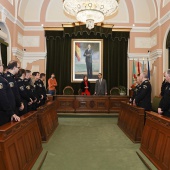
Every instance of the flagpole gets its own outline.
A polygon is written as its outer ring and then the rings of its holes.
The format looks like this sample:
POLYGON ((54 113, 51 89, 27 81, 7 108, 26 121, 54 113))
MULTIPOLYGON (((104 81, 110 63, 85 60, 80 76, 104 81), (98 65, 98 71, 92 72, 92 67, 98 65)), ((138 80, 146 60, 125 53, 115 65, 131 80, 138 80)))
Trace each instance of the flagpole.
MULTIPOLYGON (((150 81, 150 70, 149 59, 147 57, 148 69, 148 78, 150 81)), ((148 57, 150 57, 150 51, 148 49, 148 57)))

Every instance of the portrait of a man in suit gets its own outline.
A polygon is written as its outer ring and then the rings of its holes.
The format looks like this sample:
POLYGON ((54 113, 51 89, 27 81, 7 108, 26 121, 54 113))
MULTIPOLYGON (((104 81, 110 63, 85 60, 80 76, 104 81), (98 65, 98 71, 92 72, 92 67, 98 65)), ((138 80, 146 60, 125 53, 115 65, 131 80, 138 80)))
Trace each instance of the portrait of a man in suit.
POLYGON ((98 80, 96 80, 95 89, 95 90, 94 94, 97 95, 107 95, 107 85, 106 80, 102 78, 102 73, 99 73, 98 76, 98 80))

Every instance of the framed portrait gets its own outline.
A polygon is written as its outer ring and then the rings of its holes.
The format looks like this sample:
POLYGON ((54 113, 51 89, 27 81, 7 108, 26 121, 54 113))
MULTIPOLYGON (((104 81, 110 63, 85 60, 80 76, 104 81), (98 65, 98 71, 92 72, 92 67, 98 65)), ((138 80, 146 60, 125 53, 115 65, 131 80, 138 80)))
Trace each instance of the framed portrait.
POLYGON ((72 39, 72 49, 71 53, 72 58, 71 63, 71 82, 80 82, 83 80, 83 76, 86 75, 88 76, 89 81, 94 82, 98 79, 98 73, 102 73, 103 71, 103 40, 101 39, 72 39))

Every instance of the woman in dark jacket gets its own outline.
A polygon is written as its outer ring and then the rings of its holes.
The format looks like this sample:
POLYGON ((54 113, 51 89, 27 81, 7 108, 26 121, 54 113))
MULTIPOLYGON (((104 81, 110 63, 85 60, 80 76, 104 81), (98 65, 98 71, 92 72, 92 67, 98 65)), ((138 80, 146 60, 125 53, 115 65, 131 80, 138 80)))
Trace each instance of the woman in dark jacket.
POLYGON ((86 75, 83 77, 83 81, 82 81, 80 86, 82 93, 82 95, 90 95, 90 82, 88 81, 88 77, 86 75))

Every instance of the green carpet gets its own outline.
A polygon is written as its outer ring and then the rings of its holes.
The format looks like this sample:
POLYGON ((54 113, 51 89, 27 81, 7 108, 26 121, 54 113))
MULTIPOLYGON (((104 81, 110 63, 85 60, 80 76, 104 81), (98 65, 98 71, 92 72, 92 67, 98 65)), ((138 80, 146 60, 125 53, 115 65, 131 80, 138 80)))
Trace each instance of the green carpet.
POLYGON ((86 117, 68 117, 60 117, 59 120, 59 125, 55 132, 51 138, 48 143, 43 144, 44 151, 48 151, 47 156, 40 170, 145 170, 147 169, 136 154, 136 150, 139 148, 140 144, 135 144, 128 139, 125 134, 121 131, 117 125, 117 118, 111 117, 95 117, 90 118, 86 117))

